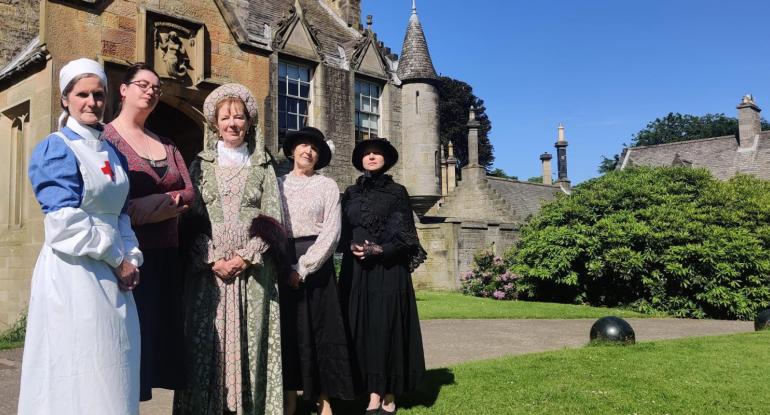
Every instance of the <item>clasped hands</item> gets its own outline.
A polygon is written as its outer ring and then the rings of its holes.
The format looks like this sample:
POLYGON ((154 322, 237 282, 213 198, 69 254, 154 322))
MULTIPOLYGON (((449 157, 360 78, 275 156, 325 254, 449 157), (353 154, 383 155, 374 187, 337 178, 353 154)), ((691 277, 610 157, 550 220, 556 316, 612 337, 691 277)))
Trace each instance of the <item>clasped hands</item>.
POLYGON ((383 251, 382 246, 372 242, 365 240, 363 244, 351 243, 350 247, 351 251, 359 260, 363 260, 367 257, 381 255, 383 251))
POLYGON ((128 204, 128 213, 131 218, 132 225, 141 225, 149 223, 155 223, 176 217, 187 210, 190 206, 181 204, 182 200, 180 194, 172 196, 165 193, 158 193, 130 200, 128 204))
POLYGON ((212 267, 212 270, 216 276, 223 280, 228 280, 237 276, 243 272, 249 266, 248 262, 238 255, 234 255, 229 260, 221 259, 215 261, 212 267))
POLYGON ((119 289, 123 291, 129 291, 134 289, 140 283, 140 273, 138 268, 130 262, 123 260, 119 266, 113 269, 113 273, 116 275, 119 289))

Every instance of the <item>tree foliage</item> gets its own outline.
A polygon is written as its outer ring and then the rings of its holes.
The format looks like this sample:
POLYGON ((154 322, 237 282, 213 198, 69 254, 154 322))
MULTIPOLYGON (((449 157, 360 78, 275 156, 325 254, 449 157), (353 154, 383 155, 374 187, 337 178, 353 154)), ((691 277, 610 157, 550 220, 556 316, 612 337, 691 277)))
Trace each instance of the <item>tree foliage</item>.
POLYGON ((543 183, 543 176, 542 175, 538 176, 529 177, 526 182, 537 183, 543 183))
POLYGON ((472 104, 477 110, 477 118, 480 123, 479 136, 479 164, 489 170, 494 161, 493 147, 488 138, 488 134, 492 127, 489 118, 485 112, 484 101, 473 94, 472 87, 466 83, 452 78, 441 76, 437 85, 439 96, 440 140, 446 154, 448 144, 451 140, 454 147, 455 156, 459 161, 459 168, 468 164, 467 127, 469 111, 472 104))
POLYGON ((602 156, 602 160, 599 165, 598 172, 602 174, 615 170, 619 161, 619 154, 615 154, 613 157, 609 158, 605 156, 602 156))
POLYGON ((670 113, 664 117, 656 119, 634 135, 632 141, 632 146, 643 146, 705 138, 738 134, 738 119, 721 114, 707 114, 700 116, 676 113, 670 113))
MULTIPOLYGON (((657 118, 641 130, 632 136, 631 147, 643 146, 731 135, 738 135, 738 118, 729 117, 722 113, 716 114, 707 114, 700 116, 676 113, 670 113, 664 117, 657 118)), ((619 154, 609 158, 603 155, 599 168, 599 173, 605 173, 614 169, 619 159, 619 154)), ((761 120, 762 129, 770 129, 770 125, 765 119, 761 120)))
POLYGON ((518 180, 518 176, 509 175, 503 170, 499 168, 496 168, 492 170, 487 172, 488 177, 489 176, 496 177, 507 179, 518 180))
POLYGON ((526 294, 535 299, 577 302, 600 306, 628 306, 645 312, 660 311, 683 317, 752 319, 757 311, 770 305, 770 183, 748 176, 738 176, 726 182, 717 181, 706 170, 681 167, 648 168, 639 167, 610 173, 579 185, 569 197, 560 198, 546 206, 522 229, 522 237, 513 256, 513 271, 521 276, 526 294))

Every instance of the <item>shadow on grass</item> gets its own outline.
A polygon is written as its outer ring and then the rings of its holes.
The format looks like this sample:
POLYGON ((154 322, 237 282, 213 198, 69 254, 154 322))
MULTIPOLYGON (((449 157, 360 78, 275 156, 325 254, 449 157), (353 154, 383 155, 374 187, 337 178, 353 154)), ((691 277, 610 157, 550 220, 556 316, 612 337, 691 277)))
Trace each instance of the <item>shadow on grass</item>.
MULTIPOLYGON (((418 389, 397 398, 396 403, 399 408, 425 407, 428 408, 432 407, 436 401, 442 387, 446 385, 451 385, 455 383, 454 375, 450 369, 446 368, 428 370, 418 389)), ((334 414, 341 415, 359 415, 363 414, 368 403, 368 396, 366 397, 360 397, 352 401, 332 400, 332 407, 334 414)), ((314 404, 309 402, 303 401, 295 414, 300 415, 307 415, 316 412, 311 412, 311 408, 314 408, 314 404)))

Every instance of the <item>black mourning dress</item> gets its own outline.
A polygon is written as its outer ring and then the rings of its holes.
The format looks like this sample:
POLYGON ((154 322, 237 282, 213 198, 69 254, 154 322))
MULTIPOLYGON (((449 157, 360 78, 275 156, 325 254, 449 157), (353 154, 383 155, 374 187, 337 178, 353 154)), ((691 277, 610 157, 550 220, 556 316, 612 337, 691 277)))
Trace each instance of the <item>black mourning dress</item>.
POLYGON ((423 348, 411 272, 427 257, 417 237, 410 200, 407 191, 402 185, 395 183, 390 175, 380 174, 369 177, 361 176, 354 185, 347 188, 342 198, 343 228, 340 246, 344 253, 339 284, 343 314, 350 343, 354 378, 358 392, 399 394, 416 388, 425 371, 423 348), (368 240, 382 246, 384 253, 359 261, 350 250, 350 242, 361 243, 368 240))

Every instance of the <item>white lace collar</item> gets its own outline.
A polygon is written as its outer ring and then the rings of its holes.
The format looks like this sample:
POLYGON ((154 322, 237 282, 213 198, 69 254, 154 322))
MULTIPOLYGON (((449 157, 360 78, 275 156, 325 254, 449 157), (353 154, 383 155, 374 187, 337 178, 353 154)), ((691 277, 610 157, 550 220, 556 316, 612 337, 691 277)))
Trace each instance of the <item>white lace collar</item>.
POLYGON ((219 140, 217 144, 218 162, 219 166, 228 167, 238 167, 246 165, 250 165, 250 156, 248 152, 247 143, 243 143, 239 146, 235 148, 230 148, 225 146, 223 141, 219 140))

